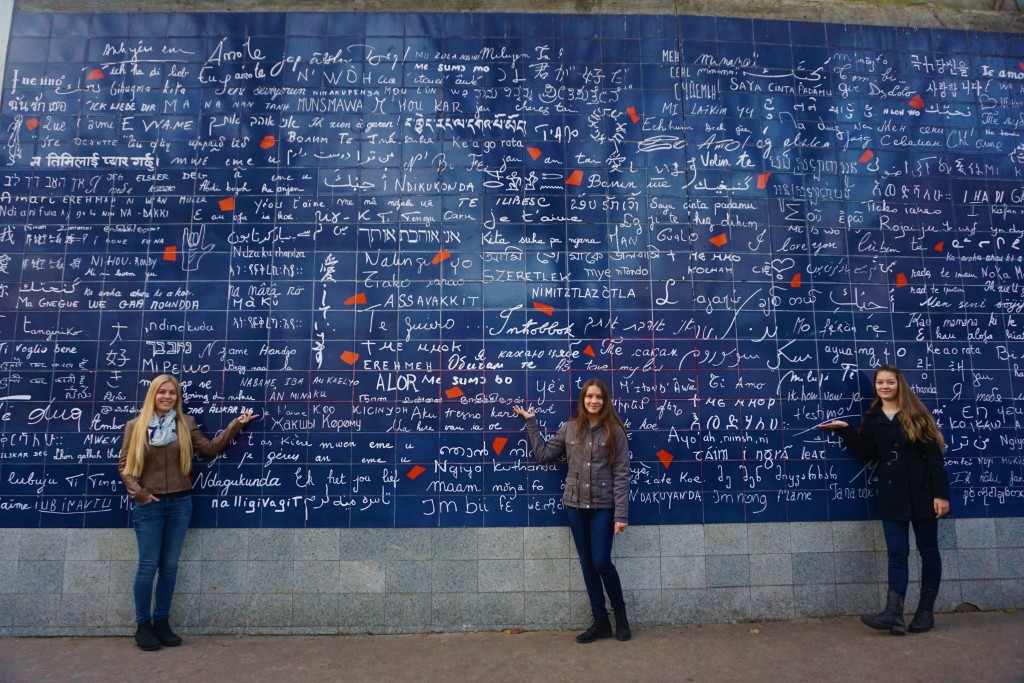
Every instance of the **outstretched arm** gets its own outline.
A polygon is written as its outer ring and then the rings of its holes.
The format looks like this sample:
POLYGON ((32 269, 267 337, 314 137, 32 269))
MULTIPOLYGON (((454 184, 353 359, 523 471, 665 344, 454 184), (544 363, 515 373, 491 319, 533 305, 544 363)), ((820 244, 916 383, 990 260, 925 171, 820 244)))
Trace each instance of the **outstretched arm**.
POLYGON ((249 409, 245 409, 234 419, 230 422, 226 428, 219 433, 212 439, 208 439, 192 418, 191 423, 191 429, 190 434, 194 452, 210 459, 223 451, 234 437, 238 435, 244 426, 259 417, 249 409))
POLYGON ((536 416, 534 408, 524 409, 517 405, 513 407, 513 412, 526 420, 527 435, 529 444, 535 459, 540 464, 544 464, 564 458, 566 453, 565 436, 568 423, 563 423, 556 435, 546 441, 540 434, 536 422, 536 416))
POLYGON ((846 422, 842 420, 830 420, 818 425, 819 429, 835 431, 840 437, 847 449, 864 462, 870 462, 877 458, 876 446, 869 433, 864 430, 858 431, 846 422))

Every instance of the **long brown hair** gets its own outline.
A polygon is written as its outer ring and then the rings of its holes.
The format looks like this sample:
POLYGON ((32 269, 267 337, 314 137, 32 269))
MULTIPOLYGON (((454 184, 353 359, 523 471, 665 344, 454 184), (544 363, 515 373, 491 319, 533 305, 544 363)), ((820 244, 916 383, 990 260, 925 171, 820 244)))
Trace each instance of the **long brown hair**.
POLYGON ((609 452, 609 465, 613 464, 616 456, 616 429, 620 429, 625 433, 624 423, 613 406, 609 389, 601 380, 592 379, 585 382, 580 391, 576 415, 574 420, 575 426, 576 438, 580 438, 579 434, 585 434, 590 428, 589 414, 585 405, 585 398, 587 391, 590 387, 595 386, 600 390, 603 397, 603 406, 597 417, 599 424, 603 427, 609 452))
POLYGON ((162 374, 151 381, 151 382, 129 441, 126 460, 125 473, 135 478, 141 475, 144 465, 145 452, 149 442, 148 426, 155 412, 155 403, 157 392, 165 383, 170 382, 174 385, 177 396, 175 405, 177 438, 179 446, 181 472, 186 475, 191 471, 192 447, 190 434, 185 422, 180 384, 172 375, 162 374))
MULTIPOLYGON (((938 445, 941 453, 946 450, 946 444, 939 428, 934 418, 910 387, 901 371, 892 365, 884 365, 876 369, 873 381, 877 381, 878 373, 887 372, 896 376, 898 389, 896 399, 899 409, 898 417, 909 439, 913 441, 935 441, 938 445)), ((877 394, 870 408, 882 407, 882 400, 877 394)))

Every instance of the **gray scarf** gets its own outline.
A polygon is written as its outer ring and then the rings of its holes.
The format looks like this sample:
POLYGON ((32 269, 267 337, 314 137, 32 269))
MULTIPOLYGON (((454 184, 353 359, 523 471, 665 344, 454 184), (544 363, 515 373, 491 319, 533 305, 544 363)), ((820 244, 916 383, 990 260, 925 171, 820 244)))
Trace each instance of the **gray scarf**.
POLYGON ((176 428, 176 411, 172 409, 162 417, 154 414, 149 423, 148 430, 150 446, 165 446, 177 439, 176 428))

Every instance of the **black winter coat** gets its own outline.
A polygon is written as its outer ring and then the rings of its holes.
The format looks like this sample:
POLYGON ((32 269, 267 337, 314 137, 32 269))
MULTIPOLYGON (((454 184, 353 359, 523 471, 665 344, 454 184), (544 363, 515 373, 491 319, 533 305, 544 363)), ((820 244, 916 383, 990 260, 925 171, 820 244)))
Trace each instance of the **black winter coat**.
POLYGON ((949 499, 949 483, 941 452, 936 441, 910 441, 897 417, 890 420, 877 406, 864 414, 860 431, 849 426, 837 431, 846 447, 860 459, 870 464, 877 462, 878 489, 880 518, 884 520, 904 521, 914 519, 935 519, 934 498, 949 499))

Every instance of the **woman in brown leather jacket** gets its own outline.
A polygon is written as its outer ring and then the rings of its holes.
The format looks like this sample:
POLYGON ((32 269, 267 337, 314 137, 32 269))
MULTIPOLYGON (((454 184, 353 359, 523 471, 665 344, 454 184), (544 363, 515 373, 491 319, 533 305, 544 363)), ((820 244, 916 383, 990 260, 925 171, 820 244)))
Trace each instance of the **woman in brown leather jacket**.
POLYGON ((165 373, 152 381, 138 416, 127 423, 118 466, 119 473, 134 502, 132 514, 139 552, 139 561, 133 588, 137 623, 136 642, 142 650, 155 650, 163 646, 178 646, 182 640, 170 628, 168 620, 176 579, 178 561, 192 513, 190 469, 193 453, 212 458, 221 452, 246 424, 257 417, 249 410, 242 411, 214 440, 207 439, 192 417, 184 413, 179 382, 165 373), (154 606, 151 611, 154 578, 159 570, 154 606))
POLYGON ((575 418, 562 424, 556 435, 546 442, 538 432, 534 410, 514 406, 512 411, 525 419, 530 446, 538 463, 543 464, 564 459, 569 464, 563 499, 593 614, 593 624, 576 638, 577 642, 588 643, 613 635, 604 596, 606 590, 615 616, 615 638, 625 641, 631 637, 620 579, 611 557, 613 537, 628 527, 629 445, 624 425, 613 406, 609 390, 601 380, 591 379, 582 386, 575 418))

